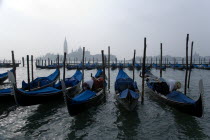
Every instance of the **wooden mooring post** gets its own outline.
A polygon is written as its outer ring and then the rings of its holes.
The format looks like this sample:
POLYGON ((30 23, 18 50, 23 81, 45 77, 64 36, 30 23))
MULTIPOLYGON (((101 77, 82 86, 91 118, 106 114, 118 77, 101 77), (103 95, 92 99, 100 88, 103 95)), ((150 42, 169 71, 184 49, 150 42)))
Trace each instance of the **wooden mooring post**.
POLYGON ((110 46, 108 46, 108 88, 110 91, 110 46))
POLYGON ((143 104, 144 100, 144 84, 145 72, 145 68, 146 54, 146 45, 147 47, 146 42, 146 38, 144 38, 144 46, 143 59, 142 73, 142 92, 141 101, 143 104))
POLYGON ((83 47, 83 55, 82 59, 83 57, 82 62, 82 76, 83 74, 82 85, 84 82, 84 63, 85 59, 84 61, 85 57, 85 47, 83 47))
POLYGON ((162 43, 160 43, 160 77, 162 77, 162 43))
POLYGON ((13 68, 13 72, 15 79, 15 84, 17 87, 16 78, 16 66, 15 62, 14 51, 10 52, 12 53, 12 58, 13 68))
POLYGON ((28 83, 28 89, 30 92, 30 73, 29 68, 30 70, 29 65, 29 55, 27 55, 27 69, 28 83))
POLYGON ((25 60, 24 62, 24 57, 22 57, 22 64, 24 68, 24 64, 25 60))
POLYGON ((190 80, 192 67, 192 62, 193 48, 193 42, 192 40, 191 47, 191 52, 190 65, 189 71, 188 84, 188 90, 190 85, 190 80))
POLYGON ((186 96, 187 90, 187 84, 188 70, 188 46, 189 38, 189 34, 187 34, 186 43, 186 69, 185 78, 185 82, 184 93, 186 96))

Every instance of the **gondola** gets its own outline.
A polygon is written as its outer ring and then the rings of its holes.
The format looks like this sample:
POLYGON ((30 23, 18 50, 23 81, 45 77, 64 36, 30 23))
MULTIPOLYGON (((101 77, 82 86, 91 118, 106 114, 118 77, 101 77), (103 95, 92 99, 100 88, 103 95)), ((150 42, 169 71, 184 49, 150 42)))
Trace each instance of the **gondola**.
POLYGON ((115 83, 115 97, 119 104, 121 104, 126 110, 130 111, 134 110, 138 103, 138 100, 140 95, 140 91, 138 90, 137 83, 132 80, 122 69, 120 70, 119 70, 115 83))
POLYGON ((36 68, 42 69, 46 69, 47 66, 36 65, 36 68))
POLYGON ((127 66, 121 63, 118 64, 118 69, 122 69, 127 68, 127 66))
MULTIPOLYGON (((67 106, 68 111, 71 117, 77 115, 82 112, 89 109, 90 108, 99 104, 103 102, 106 96, 104 90, 103 92, 103 88, 99 88, 93 91, 91 90, 80 90, 77 94, 73 95, 66 90, 64 85, 61 86, 63 86, 64 98, 65 101, 67 106)), ((102 74, 102 70, 100 69, 98 69, 97 74, 96 72, 95 78, 102 74)))
MULTIPOLYGON (((48 102, 54 100, 62 99, 63 96, 61 88, 61 83, 58 83, 56 87, 47 87, 40 89, 32 91, 27 91, 22 89, 18 89, 13 82, 12 83, 12 87, 16 103, 21 106, 27 106, 39 104, 43 104, 48 102)), ((77 90, 78 90, 81 84, 82 77, 82 73, 78 70, 71 78, 66 78, 65 80, 66 90, 71 94, 77 90)), ((11 81, 14 81, 13 78, 9 78, 11 79, 11 81)), ((9 77, 13 77, 12 73, 11 76, 9 77)))
POLYGON ((95 67, 95 65, 93 63, 92 66, 89 62, 85 65, 85 69, 90 70, 94 69, 95 67))
POLYGON ((203 69, 208 70, 210 70, 210 66, 206 64, 203 64, 203 69))
POLYGON ((133 65, 128 63, 127 65, 128 69, 132 71, 134 69, 133 65))
POLYGON ((178 70, 184 70, 185 68, 185 66, 180 64, 170 64, 171 68, 178 70))
POLYGON ((63 67, 63 64, 59 64, 59 66, 56 64, 52 64, 54 65, 50 65, 46 66, 46 69, 57 69, 58 67, 61 68, 63 67))
MULTIPOLYGON (((0 84, 2 84, 8 77, 8 72, 7 72, 0 74, 0 84)), ((10 71, 14 71, 12 70, 14 69, 10 70, 10 71)))
POLYGON ((77 65, 68 65, 66 66, 67 70, 72 70, 77 69, 77 65))
MULTIPOLYGON (((30 90, 36 90, 47 87, 52 86, 55 84, 59 77, 60 73, 59 69, 56 69, 55 72, 50 75, 46 77, 39 77, 34 80, 31 82, 30 83, 30 90)), ((28 90, 29 88, 28 82, 27 84, 23 79, 22 84, 22 89, 24 90, 28 90)))
POLYGON ((141 68, 140 64, 135 63, 135 66, 136 70, 141 70, 141 68))
POLYGON ((188 97, 182 93, 178 91, 172 91, 171 93, 164 95, 158 92, 162 92, 160 91, 165 89, 162 88, 162 89, 159 87, 157 88, 156 84, 160 82, 164 82, 166 81, 162 78, 159 78, 153 75, 152 73, 148 72, 146 73, 147 81, 146 79, 147 86, 152 97, 153 97, 159 101, 168 105, 180 111, 181 112, 191 115, 191 116, 202 117, 203 111, 202 95, 203 93, 203 84, 201 79, 199 82, 200 96, 198 100, 196 101, 188 97))
POLYGON ((193 64, 193 68, 198 69, 200 69, 200 66, 196 64, 193 64))
POLYGON ((111 70, 115 70, 117 68, 117 64, 113 63, 111 65, 111 70))
MULTIPOLYGON (((13 67, 13 63, 0 63, 0 68, 12 68, 13 67)), ((19 67, 19 64, 21 63, 15 63, 15 67, 19 67)))
POLYGON ((8 89, 0 89, 0 102, 5 102, 13 100, 14 102, 14 98, 12 94, 11 95, 12 89, 10 88, 6 88, 8 89))
MULTIPOLYGON (((161 68, 160 65, 154 64, 151 66, 156 69, 160 69, 161 68)), ((164 65, 162 65, 162 70, 165 71, 166 70, 166 66, 164 65)))

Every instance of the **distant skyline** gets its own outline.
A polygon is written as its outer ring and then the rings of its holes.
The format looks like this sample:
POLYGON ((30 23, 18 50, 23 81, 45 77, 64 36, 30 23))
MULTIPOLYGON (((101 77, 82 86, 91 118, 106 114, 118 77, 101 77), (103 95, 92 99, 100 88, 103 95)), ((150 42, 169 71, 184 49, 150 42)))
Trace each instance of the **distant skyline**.
POLYGON ((209 10, 210 0, 204 0, 200 1, 194 0, 176 0, 172 1, 160 0, 135 0, 131 1, 125 0, 58 0, 17 0, 0 0, 0 45, 1 49, 0 54, 0 59, 11 59, 11 50, 15 51, 16 59, 21 59, 22 56, 33 55, 36 57, 45 55, 46 53, 63 54, 63 47, 65 36, 68 43, 68 51, 79 49, 80 46, 85 48, 93 54, 100 54, 102 49, 106 52, 109 45, 111 48, 111 53, 115 55, 120 59, 126 58, 130 60, 133 56, 133 51, 135 48, 138 56, 142 56, 144 37, 147 37, 147 56, 154 56, 159 55, 160 49, 160 43, 163 43, 163 55, 179 56, 181 57, 185 56, 186 33, 190 33, 189 51, 190 49, 191 41, 194 41, 194 50, 202 56, 209 56, 210 40, 209 42, 210 32, 210 21, 209 10))

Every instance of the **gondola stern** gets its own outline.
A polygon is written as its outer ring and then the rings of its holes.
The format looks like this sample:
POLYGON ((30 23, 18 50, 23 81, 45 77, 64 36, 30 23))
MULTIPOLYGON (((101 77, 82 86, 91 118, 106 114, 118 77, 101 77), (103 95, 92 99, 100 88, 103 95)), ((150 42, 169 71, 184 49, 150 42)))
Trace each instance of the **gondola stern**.
POLYGON ((204 108, 203 103, 203 97, 204 91, 203 84, 203 80, 201 80, 203 79, 199 80, 199 90, 200 96, 198 100, 197 100, 195 104, 196 108, 195 116, 198 117, 202 117, 203 115, 204 108))

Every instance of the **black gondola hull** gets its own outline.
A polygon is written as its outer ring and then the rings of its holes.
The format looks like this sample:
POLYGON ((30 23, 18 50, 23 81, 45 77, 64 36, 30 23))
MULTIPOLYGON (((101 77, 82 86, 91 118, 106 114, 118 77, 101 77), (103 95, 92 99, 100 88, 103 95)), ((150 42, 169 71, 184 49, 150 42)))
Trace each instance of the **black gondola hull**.
MULTIPOLYGON (((49 94, 38 94, 34 95, 26 94, 22 92, 15 87, 14 86, 15 93, 15 97, 14 95, 16 103, 21 106, 27 106, 39 104, 45 104, 49 102, 51 102, 57 100, 63 99, 63 92, 61 91, 49 94)), ((77 89, 77 88, 81 86, 79 85, 82 83, 78 83, 76 86, 72 87, 69 87, 65 90, 70 93, 77 89)))
POLYGON ((105 93, 104 95, 103 90, 100 90, 95 97, 94 97, 87 101, 82 103, 78 103, 78 104, 72 102, 72 98, 68 96, 70 95, 68 94, 69 93, 65 94, 65 101, 67 105, 68 113, 69 111, 70 116, 74 116, 77 115, 82 112, 89 109, 90 108, 94 106, 98 105, 103 102, 105 98, 105 93))
POLYGON ((0 80, 0 84, 2 84, 6 79, 7 81, 8 76, 3 76, 5 77, 1 77, 0 80))
MULTIPOLYGON (((200 117, 202 117, 203 112, 202 99, 201 94, 200 96, 198 100, 197 100, 195 104, 184 103, 178 102, 173 101, 166 98, 162 95, 161 95, 153 90, 151 88, 147 87, 149 95, 150 93, 152 97, 158 101, 168 105, 178 110, 183 113, 193 116, 200 117)), ((147 84, 149 84, 148 82, 147 84)))
POLYGON ((126 110, 131 111, 133 111, 136 107, 138 103, 138 99, 128 99, 130 98, 120 99, 119 97, 119 93, 118 95, 116 91, 115 97, 118 103, 123 106, 126 110))

